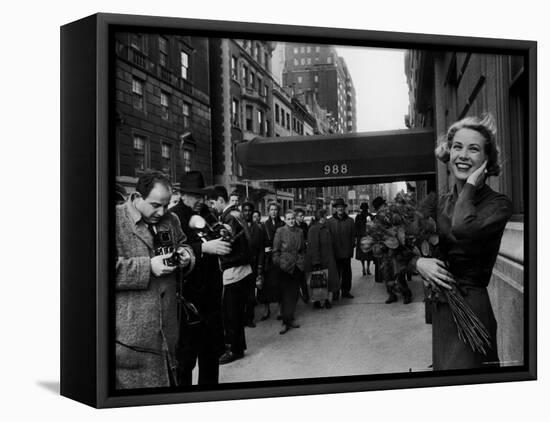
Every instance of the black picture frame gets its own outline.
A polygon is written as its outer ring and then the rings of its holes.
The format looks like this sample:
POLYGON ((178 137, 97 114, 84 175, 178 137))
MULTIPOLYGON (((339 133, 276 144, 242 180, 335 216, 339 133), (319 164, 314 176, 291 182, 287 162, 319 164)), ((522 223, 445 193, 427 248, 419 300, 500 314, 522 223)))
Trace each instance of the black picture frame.
POLYGON ((98 408, 171 403, 301 395, 527 380, 535 380, 537 375, 536 264, 536 176, 537 44, 533 41, 527 41, 309 27, 113 14, 96 14, 61 27, 61 395, 98 408), (109 387, 109 321, 110 309, 108 280, 113 268, 110 239, 113 220, 109 205, 112 193, 112 149, 109 143, 113 89, 111 75, 109 48, 112 32, 123 28, 136 28, 167 33, 179 31, 213 37, 315 41, 321 41, 344 45, 435 50, 462 50, 522 55, 525 59, 528 91, 527 142, 525 146, 525 172, 524 183, 525 205, 524 222, 525 278, 524 295, 525 315, 524 365, 492 371, 450 371, 444 374, 418 373, 264 382, 229 385, 214 389, 196 389, 192 391, 152 391, 145 393, 114 394, 109 387))

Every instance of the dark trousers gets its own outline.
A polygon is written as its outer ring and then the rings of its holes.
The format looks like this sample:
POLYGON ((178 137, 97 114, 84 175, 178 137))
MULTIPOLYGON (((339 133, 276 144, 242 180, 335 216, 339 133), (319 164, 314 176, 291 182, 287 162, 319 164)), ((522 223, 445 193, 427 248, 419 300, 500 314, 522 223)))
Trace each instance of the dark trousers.
POLYGON ((405 273, 402 273, 397 276, 395 280, 385 280, 386 286, 387 291, 390 295, 395 293, 396 288, 401 292, 404 298, 408 298, 412 297, 412 293, 408 285, 405 273))
POLYGON ((256 296, 256 282, 257 274, 253 273, 252 277, 250 277, 249 282, 247 288, 247 295, 245 303, 245 322, 246 324, 254 322, 255 312, 255 307, 257 303, 256 296))
POLYGON ((281 311, 282 320, 283 324, 290 324, 294 319, 294 315, 299 295, 299 292, 301 281, 304 277, 304 273, 295 267, 293 274, 290 274, 281 270, 279 282, 280 289, 281 311))
POLYGON ((253 275, 250 275, 237 282, 224 286, 223 299, 225 340, 230 346, 232 353, 241 354, 246 350, 245 329, 245 309, 247 297, 247 288, 253 275))
POLYGON ((382 262, 380 258, 376 258, 374 259, 375 271, 375 278, 374 276, 375 282, 380 283, 384 282, 384 280, 382 278, 381 268, 382 262))
POLYGON ((336 264, 340 280, 341 280, 341 289, 343 295, 351 291, 352 281, 351 258, 336 258, 336 264))
POLYGON ((199 370, 198 385, 213 385, 218 384, 219 378, 219 358, 220 356, 219 347, 213 340, 216 336, 203 323, 184 328, 180 331, 184 341, 181 341, 179 349, 177 353, 179 363, 178 372, 177 370, 179 386, 192 386, 192 372, 198 360, 199 370))

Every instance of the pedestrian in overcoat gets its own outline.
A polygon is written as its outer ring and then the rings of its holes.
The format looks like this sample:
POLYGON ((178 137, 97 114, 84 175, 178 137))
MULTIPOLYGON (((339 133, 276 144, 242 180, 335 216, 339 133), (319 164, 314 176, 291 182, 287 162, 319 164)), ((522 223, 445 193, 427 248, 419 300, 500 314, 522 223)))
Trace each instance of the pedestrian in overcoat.
POLYGON ((343 298, 353 298, 354 296, 350 293, 352 286, 352 280, 351 259, 353 255, 353 251, 355 242, 355 228, 353 219, 349 217, 345 210, 347 205, 342 198, 337 198, 333 205, 336 211, 331 218, 327 220, 327 225, 331 233, 332 237, 336 263, 341 281, 341 290, 343 298))
MULTIPOLYGON (((306 251, 305 270, 306 274, 317 269, 328 269, 328 297, 323 305, 327 308, 331 308, 332 304, 333 294, 340 290, 341 285, 334 255, 332 236, 326 224, 326 211, 322 209, 315 212, 315 222, 310 226, 308 234, 308 246, 306 251)), ((315 302, 314 307, 322 307, 321 303, 315 302)))
POLYGON ((131 195, 126 203, 116 207, 115 236, 116 244, 115 315, 115 384, 117 389, 177 386, 175 350, 178 334, 177 303, 176 299, 177 265, 181 268, 184 275, 193 270, 195 259, 193 251, 185 242, 186 238, 181 229, 178 218, 166 210, 171 194, 171 182, 161 173, 151 171, 142 175, 138 181, 135 193, 131 195), (167 232, 172 246, 181 254, 176 266, 167 265, 164 260, 170 258, 171 254, 155 255, 158 245, 154 233, 167 232))
POLYGON ((279 284, 280 288, 281 312, 283 327, 279 334, 284 334, 291 328, 299 328, 299 325, 294 322, 294 315, 299 294, 300 285, 304 276, 305 244, 303 236, 303 231, 296 225, 295 212, 289 209, 285 214, 285 225, 277 230, 273 243, 273 264, 277 266, 280 270, 280 275, 279 284))
POLYGON ((280 208, 277 203, 273 202, 268 205, 268 219, 263 223, 264 233, 264 267, 263 265, 264 275, 263 285, 258 294, 258 301, 264 304, 265 308, 264 314, 260 320, 265 320, 269 318, 271 313, 270 303, 279 303, 279 286, 280 270, 277 265, 273 265, 273 243, 276 231, 286 223, 280 218, 280 208))

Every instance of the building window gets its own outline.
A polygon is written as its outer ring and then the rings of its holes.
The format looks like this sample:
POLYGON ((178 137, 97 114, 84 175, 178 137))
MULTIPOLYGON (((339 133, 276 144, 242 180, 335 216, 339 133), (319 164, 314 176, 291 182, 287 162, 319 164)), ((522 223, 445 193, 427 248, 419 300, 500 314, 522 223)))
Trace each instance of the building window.
POLYGON ((300 85, 303 81, 303 77, 302 76, 298 76, 297 79, 297 81, 300 85))
POLYGON ((192 163, 192 151, 189 149, 184 149, 183 152, 183 163, 184 171, 187 172, 191 171, 192 163))
POLYGON ((281 124, 284 128, 285 124, 285 112, 283 108, 281 106, 281 117, 280 122, 281 120, 281 124))
POLYGON ((239 105, 239 101, 233 98, 232 103, 232 125, 236 127, 240 127, 240 122, 239 105))
POLYGON ((314 78, 314 82, 317 82, 315 83, 319 82, 319 78, 318 75, 315 75, 314 78))
POLYGON ((162 119, 167 120, 169 119, 169 96, 170 95, 165 92, 161 91, 160 98, 162 119))
POLYGON ((232 56, 231 59, 231 77, 236 80, 238 79, 237 68, 237 58, 234 56, 232 56))
POLYGON ((264 113, 262 110, 258 110, 257 119, 258 117, 258 132, 260 135, 264 135, 264 113))
POLYGON ((297 47, 294 47, 293 52, 294 50, 294 54, 298 54, 299 51, 297 47))
POLYGON ((275 119, 276 123, 279 123, 280 122, 279 115, 279 105, 277 104, 275 104, 275 119))
POLYGON ((303 46, 301 46, 300 51, 302 54, 305 53, 305 47, 303 46))
POLYGON ((249 75, 249 79, 248 83, 249 87, 253 89, 254 88, 255 76, 254 72, 250 71, 249 75))
POLYGON ((297 66, 299 65, 299 62, 297 58, 294 58, 294 65, 297 66))
POLYGON ((301 58, 300 60, 300 64, 303 65, 305 65, 305 58, 301 58))
POLYGON ((130 35, 130 46, 134 49, 139 50, 137 51, 144 52, 145 50, 145 44, 143 34, 133 33, 131 34, 130 35))
POLYGON ((144 108, 144 99, 143 88, 144 82, 139 79, 134 77, 132 80, 133 105, 134 108, 139 110, 143 110, 144 108))
POLYGON ((189 127, 190 125, 191 111, 191 104, 186 102, 183 102, 182 109, 183 119, 183 123, 184 127, 189 127))
POLYGON ((172 178, 173 174, 172 167, 173 163, 172 158, 172 145, 167 143, 162 143, 161 146, 162 171, 163 172, 171 178, 172 178))
POLYGON ((135 176, 137 177, 141 175, 145 170, 148 166, 148 150, 148 144, 146 138, 138 135, 134 135, 133 142, 134 146, 135 176))
POLYGON ((188 79, 189 57, 186 52, 182 51, 181 52, 181 77, 184 79, 188 79))
POLYGON ((316 53, 319 53, 320 51, 320 46, 316 46, 316 50, 315 48, 316 53))
POLYGON ((246 86, 248 78, 248 67, 245 65, 243 65, 242 72, 242 80, 243 86, 246 86))
POLYGON ((290 130, 290 114, 288 113, 286 113, 286 125, 288 130, 290 130))
POLYGON ((307 53, 311 53, 311 46, 307 46, 307 53))
POLYGON ((257 79, 257 89, 260 94, 262 93, 262 80, 259 76, 257 79))
POLYGON ((247 131, 253 131, 253 117, 252 119, 253 110, 252 106, 247 105, 245 111, 246 115, 246 125, 245 127, 247 131))
POLYGON ((264 53, 264 67, 267 69, 269 69, 269 57, 268 53, 264 53))
POLYGON ((264 94, 263 92, 264 97, 266 97, 267 98, 269 91, 267 83, 265 86, 264 84, 264 94))
POLYGON ((160 35, 159 40, 159 62, 160 66, 165 67, 169 66, 168 65, 168 40, 160 35))
POLYGON ((332 56, 328 56, 327 58, 327 62, 328 64, 332 64, 332 56))
POLYGON ((307 58, 306 61, 307 64, 310 65, 311 65, 312 61, 311 63, 311 58, 307 58))

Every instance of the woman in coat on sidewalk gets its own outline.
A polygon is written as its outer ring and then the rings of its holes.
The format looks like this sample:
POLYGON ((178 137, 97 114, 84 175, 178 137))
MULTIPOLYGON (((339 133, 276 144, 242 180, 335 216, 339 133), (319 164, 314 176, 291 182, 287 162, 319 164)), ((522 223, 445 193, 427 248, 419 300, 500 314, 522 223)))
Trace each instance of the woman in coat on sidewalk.
POLYGON ((497 342, 497 324, 487 289, 497 257, 505 227, 512 214, 511 201, 506 196, 491 189, 486 183, 487 177, 500 175, 499 153, 496 141, 496 124, 491 115, 487 115, 482 118, 468 117, 453 124, 449 129, 443 141, 436 151, 437 158, 448 164, 456 182, 451 191, 437 199, 435 195, 430 195, 421 208, 424 214, 436 218, 439 235, 438 258, 415 257, 412 262, 413 266, 428 283, 436 285, 442 289, 456 289, 487 330, 490 337, 490 345, 485 354, 475 351, 459 338, 450 305, 444 300, 432 301, 433 370, 438 370, 499 367, 499 360, 497 342))
POLYGON ((296 226, 296 220, 294 211, 290 210, 285 213, 285 221, 286 225, 277 230, 273 243, 273 262, 280 270, 280 276, 279 280, 280 292, 281 309, 283 328, 279 334, 284 334, 291 328, 299 328, 299 325, 294 322, 294 314, 299 294, 300 283, 304 276, 304 265, 305 243, 302 230, 296 226))
MULTIPOLYGON (((324 304, 325 308, 330 309, 332 305, 333 294, 339 291, 340 287, 340 280, 334 254, 332 243, 332 236, 326 224, 326 210, 322 209, 315 212, 315 223, 312 224, 308 232, 308 246, 306 254, 305 269, 306 274, 317 269, 328 269, 328 296, 324 304)), ((315 301, 313 307, 320 308, 324 306, 319 301, 315 301)))

